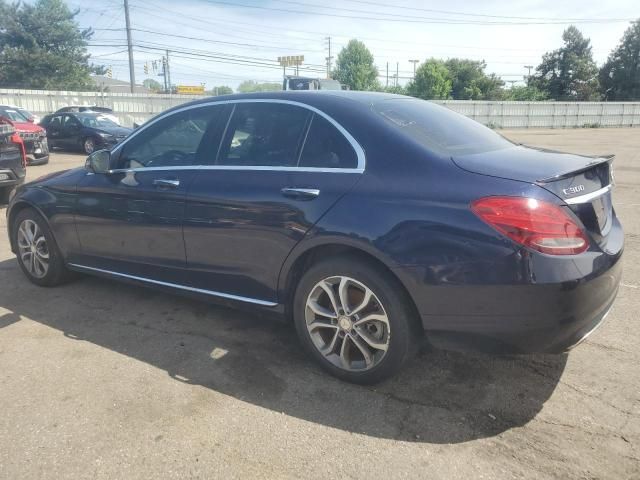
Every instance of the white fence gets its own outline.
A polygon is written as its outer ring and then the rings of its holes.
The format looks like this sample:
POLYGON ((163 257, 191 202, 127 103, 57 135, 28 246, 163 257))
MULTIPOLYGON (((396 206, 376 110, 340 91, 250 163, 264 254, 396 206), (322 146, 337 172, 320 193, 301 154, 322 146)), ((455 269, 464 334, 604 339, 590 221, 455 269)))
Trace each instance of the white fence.
MULTIPOLYGON (((640 102, 504 102, 447 100, 434 102, 495 128, 550 128, 617 127, 640 126, 640 102)), ((187 95, 170 95, 86 92, 48 91, 32 90, 0 89, 0 105, 7 104, 19 106, 39 115, 51 113, 62 107, 70 105, 92 105, 111 107, 124 125, 131 126, 134 122, 140 124, 156 114, 174 106, 193 100, 206 97, 187 95)))
POLYGON ((435 102, 452 110, 465 115, 481 123, 497 128, 571 128, 594 127, 629 127, 640 126, 640 102, 503 102, 447 100, 435 102))
POLYGON ((191 95, 173 95, 157 94, 93 92, 50 91, 34 90, 0 89, 0 105, 12 105, 19 106, 41 116, 50 113, 54 112, 60 108, 71 105, 90 106, 105 106, 113 109, 123 125, 132 126, 134 122, 140 124, 144 122, 154 115, 174 106, 203 97, 191 95))

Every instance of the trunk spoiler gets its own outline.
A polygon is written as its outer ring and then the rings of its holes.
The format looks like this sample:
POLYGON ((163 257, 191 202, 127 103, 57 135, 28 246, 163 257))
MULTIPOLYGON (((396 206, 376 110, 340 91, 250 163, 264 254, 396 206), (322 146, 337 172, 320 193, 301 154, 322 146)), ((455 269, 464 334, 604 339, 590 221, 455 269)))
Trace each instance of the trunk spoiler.
MULTIPOLYGON (((537 183, 543 184, 560 180, 568 178, 579 174, 591 169, 595 166, 605 163, 612 163, 615 158, 615 154, 608 154, 610 155, 592 156, 585 156, 585 157, 594 159, 583 166, 583 167, 565 172, 560 173, 546 178, 537 180, 537 183)), ((537 149, 539 150, 549 152, 554 152, 553 150, 537 149)))

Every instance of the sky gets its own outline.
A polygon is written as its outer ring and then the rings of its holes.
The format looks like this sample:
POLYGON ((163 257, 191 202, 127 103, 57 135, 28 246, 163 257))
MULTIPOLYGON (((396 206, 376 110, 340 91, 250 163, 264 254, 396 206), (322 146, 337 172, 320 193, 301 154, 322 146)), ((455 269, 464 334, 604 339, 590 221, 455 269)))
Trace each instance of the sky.
MULTIPOLYGON (((506 81, 522 82, 527 72, 525 65, 539 65, 543 53, 560 47, 562 31, 573 22, 592 43, 594 58, 600 66, 620 40, 631 19, 640 18, 639 0, 550 0, 474 1, 450 0, 446 2, 399 0, 392 5, 384 0, 129 0, 134 52, 136 84, 147 78, 163 79, 152 72, 145 76, 144 65, 161 59, 165 49, 169 49, 171 81, 174 85, 205 85, 207 89, 222 85, 234 87, 244 80, 281 82, 283 72, 276 62, 279 56, 304 55, 305 60, 300 74, 318 77, 326 76, 327 37, 331 37, 331 53, 334 62, 341 48, 353 37, 363 41, 373 54, 382 85, 387 84, 386 71, 389 63, 389 84, 393 84, 397 68, 400 85, 407 84, 413 73, 412 59, 464 57, 487 62, 487 73, 495 73, 506 81)), ((91 62, 112 67, 114 79, 129 79, 123 0, 66 0, 71 9, 79 9, 77 20, 82 28, 91 27, 96 31, 90 43, 91 62)))

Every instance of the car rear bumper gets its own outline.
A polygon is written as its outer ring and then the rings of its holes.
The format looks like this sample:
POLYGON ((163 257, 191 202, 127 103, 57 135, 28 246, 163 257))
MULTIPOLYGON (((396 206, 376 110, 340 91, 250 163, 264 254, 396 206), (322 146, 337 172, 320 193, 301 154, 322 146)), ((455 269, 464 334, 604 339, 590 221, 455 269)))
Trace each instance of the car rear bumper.
POLYGON ((431 274, 422 267, 399 268, 398 272, 415 302, 429 341, 435 346, 447 349, 499 353, 561 353, 578 344, 600 325, 609 311, 616 297, 622 273, 622 230, 618 229, 615 253, 594 252, 563 258, 556 258, 534 254, 526 255, 515 262, 522 269, 517 280, 510 284, 491 283, 494 279, 487 279, 487 283, 428 284, 423 280, 431 274))

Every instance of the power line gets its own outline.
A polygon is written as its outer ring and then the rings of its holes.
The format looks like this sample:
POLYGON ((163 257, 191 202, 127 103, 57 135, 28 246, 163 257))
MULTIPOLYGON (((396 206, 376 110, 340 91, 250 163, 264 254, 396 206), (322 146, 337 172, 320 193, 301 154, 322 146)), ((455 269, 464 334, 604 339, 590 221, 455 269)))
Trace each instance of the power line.
MULTIPOLYGON (((456 11, 441 10, 409 6, 393 5, 377 2, 365 0, 342 0, 348 2, 390 8, 397 10, 401 9, 406 10, 421 11, 433 13, 438 13, 448 15, 456 15, 474 17, 525 20, 538 20, 540 21, 549 20, 553 21, 558 19, 551 17, 536 17, 518 16, 494 15, 471 13, 456 11)), ((621 22, 632 21, 635 19, 615 18, 564 18, 564 20, 573 23, 577 23, 583 21, 592 21, 596 20, 600 21, 605 20, 613 22, 621 22)))
MULTIPOLYGON (((440 18, 420 17, 411 17, 394 14, 378 14, 383 16, 370 16, 370 12, 365 12, 361 10, 349 9, 337 7, 331 7, 331 11, 342 11, 356 13, 365 15, 356 16, 325 12, 313 12, 265 6, 229 2, 218 0, 207 0, 208 3, 238 7, 239 8, 254 9, 274 11, 309 16, 324 16, 357 20, 412 23, 427 24, 447 24, 492 26, 505 25, 538 25, 561 24, 579 23, 570 21, 544 22, 499 22, 444 19, 440 18)), ((307 7, 328 8, 323 5, 314 4, 299 2, 291 0, 274 0, 286 3, 300 5, 307 7)), ((612 21, 595 19, 588 22, 579 22, 582 23, 613 23, 612 21)), ((624 20, 615 20, 615 22, 628 21, 627 19, 624 20)))

